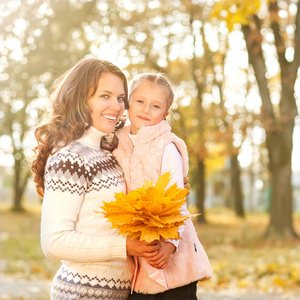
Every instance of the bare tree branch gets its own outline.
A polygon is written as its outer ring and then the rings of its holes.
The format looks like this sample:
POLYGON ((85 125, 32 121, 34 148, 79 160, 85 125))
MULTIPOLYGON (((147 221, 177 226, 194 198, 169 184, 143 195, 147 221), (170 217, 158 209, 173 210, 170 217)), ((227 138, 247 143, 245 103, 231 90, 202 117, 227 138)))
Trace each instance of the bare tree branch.
POLYGON ((298 10, 296 15, 295 24, 296 29, 295 29, 294 48, 294 59, 292 63, 291 70, 292 73, 295 74, 295 80, 296 78, 298 69, 300 65, 300 1, 298 1, 298 7, 297 5, 298 10))
POLYGON ((283 40, 282 37, 280 29, 278 11, 278 6, 276 1, 270 3, 269 9, 271 22, 271 28, 272 28, 275 40, 275 44, 277 51, 278 58, 280 66, 282 72, 285 73, 288 65, 288 62, 285 57, 286 48, 283 40))

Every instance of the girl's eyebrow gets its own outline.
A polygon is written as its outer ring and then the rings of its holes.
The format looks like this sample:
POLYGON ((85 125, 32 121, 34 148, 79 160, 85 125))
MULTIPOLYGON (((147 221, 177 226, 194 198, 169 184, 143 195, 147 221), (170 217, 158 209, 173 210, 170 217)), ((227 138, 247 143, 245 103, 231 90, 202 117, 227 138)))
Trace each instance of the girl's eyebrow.
MULTIPOLYGON (((152 101, 156 104, 160 104, 160 105, 166 100, 158 99, 153 99, 152 101)), ((139 98, 143 99, 146 98, 144 96, 140 95, 136 94, 138 95, 133 96, 135 97, 141 99, 139 98)))

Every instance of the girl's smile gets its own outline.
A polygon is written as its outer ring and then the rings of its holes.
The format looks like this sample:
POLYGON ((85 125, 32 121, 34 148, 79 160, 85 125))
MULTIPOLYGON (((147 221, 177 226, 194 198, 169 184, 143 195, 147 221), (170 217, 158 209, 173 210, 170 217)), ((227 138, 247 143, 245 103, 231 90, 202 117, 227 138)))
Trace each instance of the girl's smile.
POLYGON ((136 116, 142 120, 149 121, 150 121, 150 119, 143 116, 136 116))

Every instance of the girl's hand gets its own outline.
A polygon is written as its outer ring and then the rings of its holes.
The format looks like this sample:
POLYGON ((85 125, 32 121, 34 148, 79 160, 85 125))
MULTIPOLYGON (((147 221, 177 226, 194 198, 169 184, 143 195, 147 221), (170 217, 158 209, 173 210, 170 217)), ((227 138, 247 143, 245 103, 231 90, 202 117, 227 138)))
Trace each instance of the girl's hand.
POLYGON ((152 243, 147 243, 144 241, 140 241, 137 239, 130 239, 128 236, 126 242, 127 255, 135 256, 139 257, 142 256, 146 258, 151 258, 157 254, 159 250, 160 246, 158 241, 150 242, 152 243))
POLYGON ((172 243, 168 242, 161 242, 159 251, 155 252, 158 253, 154 256, 145 260, 153 267, 159 269, 164 269, 167 265, 172 254, 176 249, 176 248, 172 243))
POLYGON ((188 192, 188 196, 190 193, 190 189, 189 178, 188 177, 184 177, 184 188, 188 189, 189 191, 188 192))

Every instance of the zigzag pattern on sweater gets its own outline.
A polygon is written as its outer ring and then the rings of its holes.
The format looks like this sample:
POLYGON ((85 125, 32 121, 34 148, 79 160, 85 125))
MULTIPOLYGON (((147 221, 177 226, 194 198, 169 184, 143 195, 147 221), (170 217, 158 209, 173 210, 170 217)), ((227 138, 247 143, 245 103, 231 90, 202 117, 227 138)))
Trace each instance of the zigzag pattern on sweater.
POLYGON ((130 281, 122 281, 120 280, 92 277, 86 275, 82 275, 69 271, 68 269, 62 268, 57 275, 52 285, 51 292, 51 300, 70 300, 74 299, 99 300, 124 300, 128 298, 129 292, 130 281))
POLYGON ((64 281, 75 284, 81 284, 87 286, 98 288, 102 288, 104 287, 110 289, 114 288, 123 289, 127 289, 130 284, 130 280, 124 281, 117 279, 109 278, 111 279, 103 278, 93 277, 86 275, 80 275, 79 273, 75 273, 70 270, 66 268, 62 267, 62 268, 57 275, 58 278, 64 281))
POLYGON ((70 300, 74 299, 91 300, 127 300, 129 293, 129 291, 108 290, 101 288, 88 288, 84 286, 73 285, 68 283, 56 281, 52 287, 51 296, 51 300, 70 300))
POLYGON ((81 195, 85 193, 94 190, 98 191, 102 189, 108 189, 113 186, 117 186, 124 181, 123 173, 119 166, 119 164, 111 153, 102 151, 94 150, 78 142, 74 141, 68 146, 60 150, 54 155, 51 157, 51 161, 48 163, 45 175, 48 178, 45 181, 45 189, 56 191, 57 190, 64 192, 81 195))

